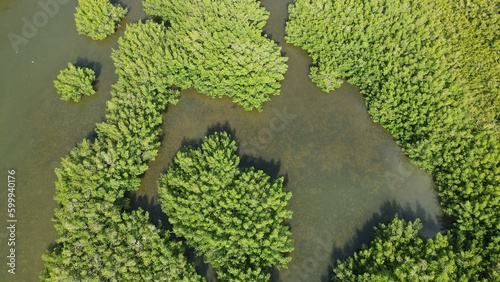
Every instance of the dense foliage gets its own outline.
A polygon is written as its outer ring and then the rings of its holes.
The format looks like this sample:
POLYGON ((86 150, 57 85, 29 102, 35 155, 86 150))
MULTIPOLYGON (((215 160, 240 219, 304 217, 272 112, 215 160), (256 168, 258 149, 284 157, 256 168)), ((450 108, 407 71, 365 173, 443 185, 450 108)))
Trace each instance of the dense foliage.
POLYGON ((79 34, 88 36, 95 40, 101 40, 114 33, 119 26, 120 21, 124 18, 127 13, 127 8, 124 8, 118 4, 112 5, 109 0, 79 0, 75 15, 75 19, 77 30, 79 34))
MULTIPOLYGON (((126 76, 120 76, 112 91, 112 98, 107 105, 106 122, 97 124, 96 129, 97 137, 92 141, 86 139, 71 151, 70 155, 62 160, 60 168, 56 169, 57 176, 55 200, 61 205, 56 210, 54 220, 56 229, 60 235, 55 250, 43 256, 47 267, 41 275, 41 280, 52 281, 197 281, 201 278, 195 273, 193 265, 188 264, 183 246, 171 240, 168 233, 148 222, 148 214, 141 210, 131 211, 124 192, 136 190, 140 184, 140 177, 147 169, 147 162, 155 158, 159 145, 159 127, 162 121, 162 112, 170 101, 175 101, 179 92, 167 89, 158 90, 147 80, 127 80, 126 76)), ((123 46, 120 41, 117 53, 131 53, 130 46, 123 46)), ((144 44, 148 44, 153 38, 145 38, 144 44)))
POLYGON ((60 96, 61 100, 67 101, 72 100, 76 102, 80 101, 83 95, 89 96, 95 94, 95 90, 93 89, 93 85, 96 77, 95 73, 92 69, 81 67, 75 67, 72 63, 68 63, 68 67, 60 71, 59 75, 58 75, 56 80, 54 80, 54 85, 57 91, 60 96))
POLYGON ((116 67, 116 72, 119 76, 121 81, 120 85, 128 87, 140 84, 145 85, 150 89, 160 93, 169 93, 169 87, 174 85, 182 89, 189 88, 191 84, 188 69, 185 65, 187 58, 184 53, 174 45, 178 40, 170 33, 164 25, 156 23, 152 21, 148 21, 144 23, 139 22, 128 25, 124 35, 118 41, 121 48, 113 50, 112 57, 116 67))
POLYGON ((269 100, 271 96, 279 94, 280 84, 287 69, 286 58, 281 56, 281 48, 267 37, 262 36, 262 30, 270 14, 256 1, 252 0, 236 1, 232 0, 206 1, 192 0, 188 1, 168 0, 144 0, 144 8, 148 15, 162 18, 169 26, 167 37, 172 39, 169 44, 171 48, 175 49, 175 60, 183 76, 188 78, 189 84, 177 85, 184 88, 192 86, 197 90, 213 97, 229 96, 233 101, 247 110, 255 109, 262 111, 262 103, 269 100))
POLYGON ((417 232, 422 228, 422 224, 419 220, 407 223, 396 216, 388 225, 382 224, 376 229, 375 238, 368 247, 363 245, 363 249, 344 261, 340 262, 334 269, 334 281, 379 282, 398 281, 458 281, 456 257, 446 237, 439 233, 434 239, 422 239, 417 232))
POLYGON ((212 134, 205 138, 200 148, 190 148, 177 154, 166 174, 161 177, 158 188, 163 211, 168 215, 175 234, 186 239, 187 243, 200 255, 204 255, 207 261, 216 268, 219 279, 223 281, 267 281, 270 274, 264 274, 262 269, 273 266, 285 267, 290 258, 283 255, 293 250, 288 227, 282 224, 284 220, 291 218, 292 213, 285 208, 292 194, 283 190, 283 177, 273 181, 262 171, 255 171, 253 167, 243 170, 238 167, 239 161, 236 144, 226 132, 212 134))
POLYGON ((458 266, 456 275, 473 280, 484 279, 490 281, 500 281, 500 131, 499 127, 500 103, 500 49, 500 16, 498 2, 487 0, 470 1, 430 0, 417 1, 373 0, 367 1, 297 0, 290 8, 290 16, 286 27, 287 41, 309 51, 313 60, 310 77, 323 90, 330 91, 340 86, 342 77, 359 86, 365 95, 370 114, 374 120, 387 128, 414 162, 434 175, 443 209, 455 222, 448 236, 461 262, 472 261, 476 263, 458 266))

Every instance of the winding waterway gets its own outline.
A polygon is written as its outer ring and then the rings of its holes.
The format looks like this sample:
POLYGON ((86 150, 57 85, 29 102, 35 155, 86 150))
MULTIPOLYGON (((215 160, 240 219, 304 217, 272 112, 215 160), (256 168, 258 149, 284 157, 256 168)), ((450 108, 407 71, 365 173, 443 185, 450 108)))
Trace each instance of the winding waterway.
MULTIPOLYGON (((162 146, 156 160, 152 162, 139 191, 133 196, 136 206, 143 206, 159 218, 156 188, 156 179, 168 166, 176 151, 184 144, 194 143, 209 132, 221 128, 233 131, 239 143, 244 164, 256 166, 275 176, 285 175, 287 187, 293 194, 289 207, 295 213, 288 223, 292 230, 295 250, 288 268, 273 272, 273 281, 328 281, 334 261, 350 255, 373 236, 373 225, 391 219, 396 211, 407 219, 422 218, 424 222, 423 235, 431 236, 438 232, 440 211, 431 177, 410 163, 387 131, 371 121, 358 88, 346 83, 338 90, 328 94, 322 92, 309 81, 308 74, 310 60, 305 52, 284 42, 284 28, 289 0, 266 0, 262 3, 272 14, 264 31, 282 46, 289 66, 282 88, 282 94, 264 105, 264 113, 246 112, 227 99, 211 99, 192 90, 184 91, 178 104, 170 107, 164 115, 162 146)), ((73 17, 75 3, 61 0, 57 10, 22 44, 15 48, 8 38, 10 32, 23 37, 23 26, 44 11, 39 2, 24 0, 0 0, 0 180, 0 220, 6 227, 7 169, 16 169, 16 275, 7 274, 8 230, 4 227, 0 228, 1 281, 35 281, 43 266, 41 255, 50 248, 58 237, 51 221, 56 204, 53 200, 55 175, 53 170, 76 143, 92 133, 95 123, 103 120, 110 87, 116 80, 110 54, 123 27, 114 36, 97 43, 76 34, 73 17), (99 73, 98 94, 86 97, 78 104, 60 100, 51 83, 68 61, 97 66, 99 73)), ((122 1, 131 9, 124 24, 144 18, 140 5, 131 1, 122 1)), ((212 273, 208 270, 209 281, 212 273)))

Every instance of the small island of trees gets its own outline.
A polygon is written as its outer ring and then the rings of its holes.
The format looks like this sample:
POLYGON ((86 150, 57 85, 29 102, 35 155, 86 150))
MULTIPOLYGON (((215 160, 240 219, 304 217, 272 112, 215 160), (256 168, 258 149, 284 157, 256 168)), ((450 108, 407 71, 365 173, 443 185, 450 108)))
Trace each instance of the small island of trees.
POLYGON ((261 170, 256 170, 252 167, 243 170, 239 167, 240 163, 236 143, 226 132, 217 132, 205 138, 200 148, 190 148, 177 154, 167 173, 160 178, 158 190, 163 211, 169 216, 169 220, 173 225, 173 231, 176 235, 186 239, 187 245, 193 248, 198 255, 204 255, 208 263, 215 267, 220 281, 268 281, 270 276, 262 271, 267 267, 285 267, 291 258, 284 256, 293 250, 290 237, 291 233, 288 227, 283 225, 283 221, 291 218, 292 212, 286 209, 287 203, 291 196, 291 192, 285 192, 283 186, 283 177, 273 180, 261 170))
POLYGON ((92 88, 96 78, 95 73, 92 69, 83 67, 77 67, 71 63, 68 63, 68 67, 62 70, 54 82, 54 86, 60 96, 61 100, 67 101, 72 100, 78 103, 84 95, 89 96, 95 94, 95 90, 92 88))

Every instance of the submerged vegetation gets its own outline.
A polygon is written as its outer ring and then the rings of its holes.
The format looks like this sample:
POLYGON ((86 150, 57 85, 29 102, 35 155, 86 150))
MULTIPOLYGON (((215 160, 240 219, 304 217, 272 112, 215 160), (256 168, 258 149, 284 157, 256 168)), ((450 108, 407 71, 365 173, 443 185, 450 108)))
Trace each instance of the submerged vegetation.
POLYGON ((127 9, 118 4, 113 4, 108 0, 79 0, 75 15, 76 28, 79 34, 91 37, 94 40, 102 40, 114 33, 119 26, 120 21, 124 18, 127 13, 127 9))
MULTIPOLYGON (((443 211, 453 219, 453 225, 446 235, 457 258, 457 280, 500 280, 500 133, 499 125, 500 99, 499 6, 493 1, 460 2, 444 0, 408 1, 377 0, 369 1, 298 0, 289 8, 290 14, 286 29, 286 40, 308 51, 313 59, 310 75, 313 82, 326 92, 339 88, 342 77, 361 88, 372 119, 388 129, 406 153, 418 166, 434 175, 443 211)), ((344 274, 364 272, 373 275, 395 270, 362 267, 358 264, 342 264, 344 274)))
POLYGON ((256 171, 253 167, 242 170, 239 166, 240 162, 235 141, 225 132, 217 132, 205 138, 200 148, 190 148, 177 154, 166 174, 160 178, 158 190, 162 209, 169 216, 169 220, 173 225, 173 231, 176 235, 186 239, 186 243, 193 248, 198 255, 204 255, 208 263, 215 267, 220 281, 268 281, 270 276, 262 271, 272 266, 285 267, 291 258, 284 255, 293 250, 290 237, 291 233, 283 221, 291 218, 292 212, 285 208, 292 194, 283 190, 283 177, 273 181, 261 170, 256 171))
POLYGON ((95 94, 95 90, 93 89, 93 85, 96 77, 95 73, 92 69, 83 67, 75 67, 72 63, 68 63, 68 67, 62 70, 54 81, 54 86, 60 96, 61 100, 67 101, 72 100, 78 103, 84 95, 89 96, 95 94))

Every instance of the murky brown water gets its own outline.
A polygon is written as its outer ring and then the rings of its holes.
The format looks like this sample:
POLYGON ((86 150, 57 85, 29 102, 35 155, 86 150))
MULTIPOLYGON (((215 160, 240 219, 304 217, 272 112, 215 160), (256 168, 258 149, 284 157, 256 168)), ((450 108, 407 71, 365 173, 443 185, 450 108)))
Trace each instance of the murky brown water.
MULTIPOLYGON (((272 14, 265 31, 283 47, 283 51, 289 58, 289 67, 282 89, 282 94, 264 105, 264 113, 246 112, 227 99, 211 99, 192 90, 184 91, 178 104, 170 107, 164 115, 163 142, 158 156, 144 177, 142 186, 135 196, 136 204, 158 213, 156 182, 182 144, 190 144, 217 128, 233 130, 240 145, 240 154, 253 156, 244 158, 244 163, 263 169, 272 175, 286 175, 287 187, 294 194, 289 204, 295 215, 289 223, 292 230, 295 248, 289 268, 273 274, 273 280, 290 281, 327 281, 331 271, 332 260, 348 256, 363 243, 367 243, 372 235, 372 227, 378 222, 392 218, 396 210, 407 218, 424 217, 425 235, 435 234, 439 229, 437 218, 440 212, 430 177, 411 164, 396 145, 389 133, 369 119, 359 88, 346 84, 332 94, 323 93, 311 83, 308 77, 308 67, 311 62, 304 51, 284 43, 283 37, 288 1, 280 0, 262 2, 272 14)), ((17 231, 17 269, 15 277, 7 273, 6 260, 7 249, 5 228, 0 229, 2 265, 0 269, 0 281, 35 281, 43 266, 40 257, 58 237, 50 221, 56 204, 53 200, 55 176, 53 170, 76 143, 92 132, 95 123, 102 120, 111 85, 116 79, 109 55, 111 47, 116 46, 117 34, 98 44, 76 34, 73 19, 75 3, 61 4, 58 12, 16 53, 7 38, 9 32, 21 34, 23 25, 22 17, 29 19, 42 8, 37 4, 25 0, 21 1, 0 1, 0 84, 0 122, 1 182, 6 183, 7 169, 17 169, 18 226, 17 231), (79 57, 100 63, 99 90, 95 96, 85 98, 78 104, 60 101, 51 83, 68 61, 76 62, 79 57)), ((0 221, 6 226, 6 184, 0 191, 0 221)), ((128 21, 144 17, 138 4, 133 4, 128 21)))

